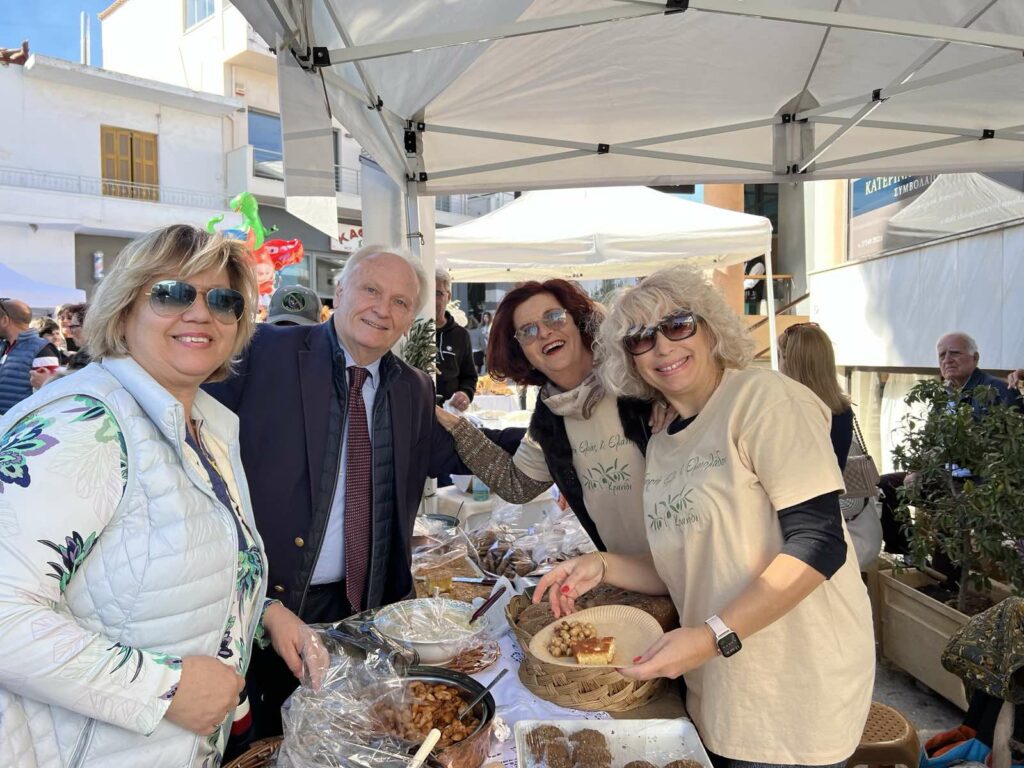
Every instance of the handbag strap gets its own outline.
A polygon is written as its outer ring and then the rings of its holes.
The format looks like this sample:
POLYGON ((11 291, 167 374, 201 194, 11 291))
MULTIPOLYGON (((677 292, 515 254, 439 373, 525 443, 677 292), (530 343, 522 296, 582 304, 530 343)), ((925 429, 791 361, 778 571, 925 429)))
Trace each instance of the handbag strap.
POLYGON ((851 412, 853 419, 853 428, 854 434, 865 456, 871 457, 867 448, 867 446, 862 434, 856 414, 851 408, 851 412))

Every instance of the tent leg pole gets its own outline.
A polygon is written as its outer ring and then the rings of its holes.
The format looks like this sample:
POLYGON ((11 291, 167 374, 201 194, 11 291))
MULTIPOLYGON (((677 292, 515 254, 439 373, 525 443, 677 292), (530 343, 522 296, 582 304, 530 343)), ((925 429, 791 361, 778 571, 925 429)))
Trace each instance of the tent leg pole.
MULTIPOLYGON (((433 196, 420 196, 415 182, 409 181, 403 189, 402 195, 405 206, 406 238, 405 246, 422 265, 427 277, 428 296, 432 299, 435 285, 434 222, 433 196)), ((437 514, 437 479, 428 477, 425 482, 424 490, 417 515, 437 514)), ((417 316, 424 319, 434 319, 434 302, 430 300, 423 302, 424 297, 420 297, 424 306, 417 316)))
MULTIPOLYGON (((405 186, 403 193, 407 225, 405 245, 423 266, 427 274, 432 298, 436 260, 435 253, 435 223, 434 196, 420 196, 416 182, 409 181, 405 186)), ((434 304, 428 300, 419 316, 425 318, 434 318, 434 304)))
POLYGON ((772 370, 779 371, 779 361, 775 307, 774 286, 771 245, 765 259, 766 276, 765 274, 768 321, 769 342, 771 365, 772 370))

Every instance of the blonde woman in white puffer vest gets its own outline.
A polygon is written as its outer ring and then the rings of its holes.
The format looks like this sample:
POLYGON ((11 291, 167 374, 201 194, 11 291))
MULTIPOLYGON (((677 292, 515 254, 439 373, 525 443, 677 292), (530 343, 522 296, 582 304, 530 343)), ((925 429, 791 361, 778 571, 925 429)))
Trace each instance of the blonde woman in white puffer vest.
POLYGON ((0 765, 10 768, 143 765, 147 768, 203 768, 219 766, 253 645, 265 629, 288 664, 298 671, 301 622, 279 603, 264 604, 266 560, 255 526, 237 445, 238 418, 199 389, 200 384, 223 378, 253 332, 256 282, 243 245, 182 224, 155 231, 128 245, 98 290, 86 321, 87 346, 95 363, 42 389, 0 419, 0 765))

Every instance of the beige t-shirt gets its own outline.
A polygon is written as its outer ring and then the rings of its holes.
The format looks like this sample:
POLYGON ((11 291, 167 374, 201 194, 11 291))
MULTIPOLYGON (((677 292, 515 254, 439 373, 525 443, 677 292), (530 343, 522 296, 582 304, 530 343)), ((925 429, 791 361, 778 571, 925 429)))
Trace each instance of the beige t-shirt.
MULTIPOLYGON (((648 537, 655 564, 678 610, 682 626, 698 627, 711 615, 721 613, 781 552, 783 540, 777 511, 842 487, 842 479, 830 441, 830 412, 808 388, 780 374, 760 369, 726 370, 720 385, 697 418, 681 432, 655 434, 648 447, 644 501, 648 537)), ((742 649, 730 658, 717 657, 687 675, 687 709, 708 749, 728 758, 756 762, 819 765, 845 761, 858 746, 871 701, 875 661, 870 606, 847 532, 847 560, 838 572, 779 620, 744 640, 742 649)))
MULTIPOLYGON (((624 554, 647 554, 648 546, 643 518, 642 501, 645 460, 642 451, 624 435, 615 398, 601 393, 595 374, 591 374, 576 388, 562 393, 545 387, 544 402, 553 413, 563 417, 568 439, 573 449, 572 462, 581 483, 584 503, 608 552, 624 554)), ((529 434, 523 440, 513 459, 517 468, 533 479, 544 482, 553 482, 541 448, 529 434)))

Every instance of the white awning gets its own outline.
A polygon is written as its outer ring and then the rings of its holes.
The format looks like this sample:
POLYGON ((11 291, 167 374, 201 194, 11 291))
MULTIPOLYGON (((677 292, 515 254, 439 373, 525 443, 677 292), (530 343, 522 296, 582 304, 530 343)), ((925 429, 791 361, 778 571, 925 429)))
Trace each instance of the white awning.
POLYGON ((86 298, 85 292, 77 288, 47 284, 28 277, 21 273, 0 264, 0 283, 3 287, 4 295, 23 301, 34 309, 49 309, 64 303, 73 303, 84 302, 86 298))
POLYGON ((1020 170, 1024 163, 1024 4, 1018 0, 541 0, 238 0, 234 1, 265 40, 277 42, 281 56, 297 56, 322 88, 308 110, 329 110, 396 181, 414 181, 420 194, 613 185, 737 182, 761 183, 933 172, 1020 170))
POLYGON ((447 266, 456 282, 503 282, 554 277, 592 279, 645 275, 658 269, 685 262, 700 267, 723 266, 744 261, 770 252, 772 229, 768 219, 689 201, 644 187, 606 187, 600 188, 533 191, 485 216, 435 233, 437 264, 447 266))

